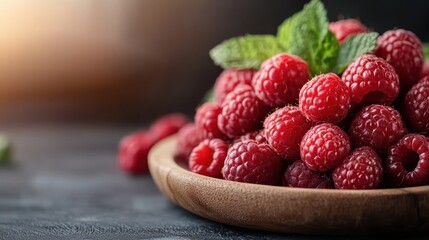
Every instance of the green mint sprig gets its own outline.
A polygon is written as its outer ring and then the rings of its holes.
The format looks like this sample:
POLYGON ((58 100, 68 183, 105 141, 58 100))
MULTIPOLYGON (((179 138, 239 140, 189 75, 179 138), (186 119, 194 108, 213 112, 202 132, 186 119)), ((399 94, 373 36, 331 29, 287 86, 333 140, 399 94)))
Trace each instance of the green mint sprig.
POLYGON ((329 29, 329 24, 326 11, 323 4, 318 0, 312 0, 310 3, 306 4, 302 10, 284 21, 278 28, 277 35, 248 35, 232 38, 225 41, 218 45, 210 51, 210 55, 216 65, 218 65, 225 69, 229 68, 246 69, 244 68, 258 69, 263 61, 276 54, 283 52, 295 55, 300 57, 308 63, 310 70, 310 74, 313 76, 328 72, 333 72, 340 74, 353 60, 361 55, 372 51, 375 47, 378 34, 374 32, 359 34, 349 38, 342 44, 340 45, 334 35, 329 29))
POLYGON ((424 57, 425 59, 429 60, 429 43, 425 42, 427 43, 423 43, 424 57))

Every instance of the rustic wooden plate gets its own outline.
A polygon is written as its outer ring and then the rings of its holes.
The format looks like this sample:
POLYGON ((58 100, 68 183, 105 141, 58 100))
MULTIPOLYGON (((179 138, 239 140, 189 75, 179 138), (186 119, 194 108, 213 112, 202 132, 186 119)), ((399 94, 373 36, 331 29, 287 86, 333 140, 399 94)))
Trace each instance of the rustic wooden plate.
POLYGON ((373 190, 327 190, 292 188, 241 183, 207 177, 190 172, 174 160, 175 137, 171 137, 156 145, 150 153, 149 158, 150 171, 155 182, 161 191, 176 204, 195 214, 221 223, 248 228, 280 232, 314 234, 362 234, 378 232, 429 231, 429 186, 395 189, 373 190))

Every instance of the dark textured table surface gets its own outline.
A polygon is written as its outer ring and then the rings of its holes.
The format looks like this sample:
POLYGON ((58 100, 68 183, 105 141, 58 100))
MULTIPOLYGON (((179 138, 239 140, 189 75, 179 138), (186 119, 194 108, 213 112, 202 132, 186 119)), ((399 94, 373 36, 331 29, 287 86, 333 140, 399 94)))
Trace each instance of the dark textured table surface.
POLYGON ((318 239, 318 236, 291 235, 248 230, 224 225, 198 217, 174 205, 160 193, 149 176, 134 178, 126 176, 117 168, 115 159, 118 140, 124 135, 135 129, 128 127, 86 126, 26 127, 21 126, 3 129, 11 138, 14 143, 15 153, 13 164, 0 168, 0 239, 205 239, 318 239))

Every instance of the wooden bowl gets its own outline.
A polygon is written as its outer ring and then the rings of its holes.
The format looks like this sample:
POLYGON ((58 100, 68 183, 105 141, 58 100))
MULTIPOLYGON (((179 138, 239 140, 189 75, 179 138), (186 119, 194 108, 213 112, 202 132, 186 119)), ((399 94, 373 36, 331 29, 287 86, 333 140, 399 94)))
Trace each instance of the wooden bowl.
POLYGON ((163 193, 176 204, 197 215, 222 223, 247 228, 280 232, 312 234, 358 234, 415 231, 429 231, 429 186, 406 188, 374 190, 337 190, 293 188, 242 183, 213 178, 193 173, 176 162, 174 156, 176 137, 170 137, 156 145, 149 155, 149 165, 152 176, 156 184, 163 193))

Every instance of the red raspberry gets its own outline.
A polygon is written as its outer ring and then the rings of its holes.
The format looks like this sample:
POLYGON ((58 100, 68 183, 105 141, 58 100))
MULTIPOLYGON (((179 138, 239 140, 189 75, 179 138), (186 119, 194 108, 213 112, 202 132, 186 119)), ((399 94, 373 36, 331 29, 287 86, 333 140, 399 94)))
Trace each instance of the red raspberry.
POLYGON ((400 86, 402 91, 408 91, 419 79, 423 64, 424 59, 423 54, 423 47, 418 37, 412 32, 401 29, 387 31, 378 38, 377 45, 375 52, 376 55, 384 59, 393 66, 400 79, 400 86))
POLYGON ((420 75, 420 79, 425 78, 423 77, 429 76, 429 60, 426 60, 423 65, 422 70, 420 75))
POLYGON ((227 153, 228 147, 224 141, 220 139, 206 139, 198 144, 192 151, 189 160, 189 168, 192 172, 200 174, 207 176, 218 178, 222 178, 221 170, 222 170, 227 153))
POLYGON ((356 147, 365 146, 369 146, 379 152, 385 152, 391 145, 395 143, 407 133, 407 130, 398 111, 391 107, 387 106, 374 104, 364 108, 356 115, 351 124, 349 133, 352 144, 356 147))
POLYGON ((344 82, 334 73, 329 73, 327 74, 323 74, 315 77, 301 88, 299 95, 299 107, 301 111, 309 120, 317 123, 322 122, 337 123, 347 116, 347 113, 351 106, 350 101, 350 93, 348 88, 344 82))
POLYGON ((236 86, 240 84, 251 85, 251 82, 254 75, 255 71, 250 69, 239 70, 235 69, 228 69, 223 71, 217 79, 214 85, 214 91, 216 102, 222 104, 227 94, 231 92, 236 86))
POLYGON ((390 147, 388 156, 386 160, 386 177, 391 184, 397 187, 402 187, 423 185, 427 183, 429 175, 429 139, 422 135, 414 134, 407 134, 396 144, 390 147))
POLYGON ((308 168, 302 160, 296 161, 287 168, 283 177, 283 185, 289 187, 312 188, 333 188, 331 181, 328 176, 324 173, 314 171, 308 168))
POLYGON ((276 107, 281 107, 289 103, 295 103, 298 97, 300 88, 309 80, 309 68, 306 62, 299 57, 283 53, 274 56, 264 62, 259 70, 255 75, 252 82, 256 95, 269 106, 276 107))
POLYGON ((263 134, 262 130, 257 130, 259 131, 250 132, 243 135, 238 138, 237 138, 233 141, 233 145, 234 144, 241 141, 250 140, 254 140, 259 143, 265 143, 267 142, 263 134))
POLYGON ((288 106, 278 109, 267 117, 264 122, 264 135, 271 147, 282 157, 289 160, 296 160, 299 156, 299 145, 303 136, 313 125, 313 123, 309 122, 302 114, 298 107, 294 106, 288 106))
POLYGON ((350 151, 350 140, 346 133, 340 127, 327 123, 322 123, 324 124, 317 125, 311 128, 303 137, 300 146, 301 154, 301 158, 311 170, 326 172, 326 171, 336 167, 341 163, 343 159, 350 151))
POLYGON ((141 174, 145 174, 149 172, 148 165, 148 152, 156 142, 153 136, 148 132, 138 132, 127 136, 123 138, 120 142, 119 148, 118 163, 121 169, 130 174, 135 175, 141 174))
POLYGON ((252 88, 246 85, 238 85, 232 92, 227 95, 221 107, 222 111, 218 118, 218 123, 219 129, 229 137, 232 138, 242 135, 248 132, 254 131, 260 128, 263 120, 269 109, 262 101, 257 98, 252 88))
POLYGON ((372 55, 363 55, 358 58, 347 67, 342 76, 342 79, 346 84, 350 91, 351 95, 352 104, 359 105, 366 105, 374 103, 389 105, 395 100, 399 93, 399 79, 394 68, 383 59, 372 55))
POLYGON ((219 129, 218 124, 218 117, 222 110, 220 106, 216 103, 207 102, 200 106, 197 110, 195 116, 195 123, 199 132, 203 138, 211 139, 216 138, 227 139, 224 133, 219 129))
POLYGON ((253 140, 245 140, 232 145, 228 151, 222 171, 223 177, 227 180, 242 182, 272 185, 276 185, 280 183, 282 171, 282 159, 270 148, 268 144, 263 143, 259 143, 253 140))
POLYGON ((429 76, 424 78, 411 88, 411 89, 406 95, 404 101, 404 115, 408 122, 410 127, 415 131, 420 132, 424 132, 425 134, 429 134, 429 76))
POLYGON ((381 160, 374 150, 369 147, 365 146, 360 148, 355 149, 352 153, 347 156, 341 164, 334 170, 332 175, 335 186, 335 188, 340 189, 377 189, 382 180, 383 170, 381 160))
POLYGON ((149 130, 153 135, 157 142, 158 141, 178 132, 181 128, 189 122, 188 118, 184 115, 180 113, 173 113, 164 116, 158 119, 151 125, 149 130))
POLYGON ((188 162, 189 157, 194 147, 195 147, 203 140, 198 131, 194 123, 190 123, 186 125, 177 133, 176 151, 175 156, 179 159, 183 161, 188 162))
POLYGON ((343 19, 345 20, 340 20, 336 22, 333 22, 329 23, 329 28, 335 35, 337 39, 340 43, 344 42, 349 36, 356 35, 360 33, 364 33, 369 31, 368 30, 366 26, 365 26, 359 21, 355 19, 343 19))

